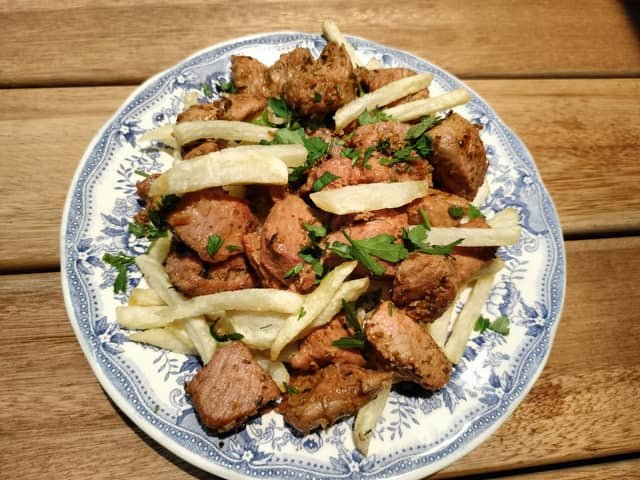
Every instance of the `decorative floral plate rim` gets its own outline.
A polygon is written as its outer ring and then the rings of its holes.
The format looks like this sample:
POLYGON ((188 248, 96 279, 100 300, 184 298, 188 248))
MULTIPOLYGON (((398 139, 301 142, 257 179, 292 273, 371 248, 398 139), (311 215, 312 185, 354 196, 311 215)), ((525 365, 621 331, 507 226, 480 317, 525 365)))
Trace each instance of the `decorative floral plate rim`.
MULTIPOLYGON (((320 36, 296 32, 277 32, 245 36, 203 49, 174 66, 154 76, 137 88, 95 136, 82 158, 71 183, 63 213, 61 233, 61 255, 63 296, 72 327, 97 379, 115 404, 151 438, 195 466, 227 478, 407 478, 420 478, 441 469, 466 454, 488 438, 516 408, 533 385, 546 363, 562 310, 566 278, 565 256, 558 216, 527 148, 480 96, 449 73, 409 53, 386 47, 358 37, 348 37, 363 57, 374 56, 386 66, 402 66, 434 73, 434 88, 450 89, 465 86, 473 96, 464 116, 482 124, 492 143, 488 144, 491 177, 497 187, 483 209, 491 212, 509 205, 521 211, 525 237, 517 246, 501 250, 500 255, 506 260, 509 271, 497 280, 487 310, 492 314, 513 313, 513 331, 524 339, 511 354, 503 353, 512 339, 502 340, 494 333, 473 338, 450 386, 431 396, 407 399, 399 394, 392 397, 399 420, 413 426, 408 436, 414 435, 426 417, 435 410, 451 416, 436 441, 409 446, 402 444, 402 428, 398 429, 397 451, 384 454, 378 451, 366 458, 348 447, 350 422, 342 422, 321 435, 316 435, 308 444, 287 434, 272 420, 257 419, 247 429, 221 441, 184 420, 194 420, 193 410, 181 405, 181 415, 173 416, 149 404, 154 392, 126 349, 129 343, 114 325, 113 312, 107 311, 104 298, 106 270, 99 259, 109 237, 95 236, 97 219, 116 225, 119 219, 108 210, 105 214, 100 179, 119 159, 119 150, 137 146, 134 136, 143 130, 130 118, 146 116, 153 103, 165 101, 169 90, 176 99, 184 90, 215 81, 214 74, 229 77, 224 70, 202 77, 196 70, 226 60, 230 53, 278 50, 282 47, 307 46, 317 54, 324 42, 320 36), (466 392, 464 375, 487 371, 486 386, 466 392), (537 272, 535 297, 527 301, 519 283, 531 271, 537 272), (524 267, 532 263, 545 263, 542 271, 524 267), (467 404, 473 405, 456 419, 454 412, 467 404), (474 367, 484 354, 486 367, 474 367), (317 458, 327 450, 328 463, 317 458), (278 433, 283 443, 278 457, 278 433), (101 286, 96 271, 103 270, 101 286), (95 235, 82 238, 90 229, 95 235)), ((194 362, 187 361, 180 367, 193 374, 194 362)), ((124 249, 135 253, 136 245, 126 245, 124 249)))

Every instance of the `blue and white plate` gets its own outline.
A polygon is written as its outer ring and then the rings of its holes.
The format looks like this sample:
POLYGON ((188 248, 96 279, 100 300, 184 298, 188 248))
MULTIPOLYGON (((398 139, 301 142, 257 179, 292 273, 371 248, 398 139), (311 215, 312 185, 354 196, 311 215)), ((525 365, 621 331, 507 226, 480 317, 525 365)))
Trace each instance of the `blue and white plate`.
MULTIPOLYGON (((557 327, 565 291, 565 258, 560 227, 553 204, 527 149, 481 97, 472 92, 472 101, 457 110, 465 117, 483 126, 482 135, 490 163, 488 176, 492 193, 482 208, 487 215, 511 206, 519 211, 523 228, 521 239, 515 246, 498 250, 507 267, 497 277, 484 315, 493 318, 507 314, 511 320, 511 333, 506 337, 489 331, 472 337, 448 387, 429 395, 393 393, 376 428, 367 458, 356 451, 352 441, 352 418, 325 431, 298 438, 284 425, 281 416, 273 412, 256 419, 238 433, 220 438, 202 429, 182 385, 199 369, 198 359, 127 341, 128 332, 119 328, 114 315, 115 307, 126 302, 126 295, 112 293, 115 271, 101 261, 103 254, 123 251, 131 255, 143 253, 147 245, 128 232, 128 222, 140 206, 135 193, 135 182, 141 178, 134 171, 159 172, 170 159, 165 153, 138 145, 137 139, 143 131, 173 122, 182 109, 183 94, 194 89, 203 92, 203 83, 213 88, 220 79, 229 79, 231 54, 250 55, 269 65, 293 47, 307 47, 317 56, 326 42, 318 35, 286 32, 251 36, 210 47, 145 82, 129 98, 94 138, 78 167, 68 194, 61 232, 64 297, 70 320, 83 350, 100 383, 119 408, 152 438, 190 463, 225 478, 421 478, 457 460, 490 436, 524 398, 543 368, 557 327)), ((405 67, 434 74, 431 93, 439 94, 465 85, 450 74, 418 57, 359 38, 350 38, 363 61, 375 56, 386 67, 405 67)), ((128 283, 129 292, 140 280, 141 275, 131 267, 128 283)))

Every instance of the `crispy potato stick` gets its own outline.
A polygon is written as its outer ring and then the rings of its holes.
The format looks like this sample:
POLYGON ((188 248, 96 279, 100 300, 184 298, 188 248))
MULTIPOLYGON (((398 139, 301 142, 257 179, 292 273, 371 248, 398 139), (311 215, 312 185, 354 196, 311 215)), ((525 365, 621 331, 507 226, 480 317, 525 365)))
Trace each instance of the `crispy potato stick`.
POLYGON ((165 326, 164 329, 169 331, 175 335, 184 343, 188 345, 197 353, 195 347, 187 330, 185 320, 179 320, 171 323, 165 326))
POLYGON ((173 129, 173 134, 179 146, 199 139, 210 138, 257 143, 263 140, 268 141, 272 140, 276 131, 274 128, 256 125, 247 122, 218 120, 206 120, 204 121, 189 121, 176 124, 173 129))
POLYGON ((494 228, 475 228, 453 227, 434 227, 427 233, 427 241, 434 245, 446 245, 458 240, 463 239, 459 246, 468 247, 499 246, 510 246, 515 244, 519 240, 520 234, 520 225, 516 224, 501 226, 494 228))
POLYGON ((376 109, 406 96, 417 92, 425 88, 430 84, 433 77, 429 72, 408 77, 403 78, 392 82, 372 92, 357 98, 337 110, 334 116, 335 128, 336 132, 341 132, 344 127, 357 118, 365 109, 370 110, 376 109))
POLYGON ((194 297, 171 306, 162 315, 166 318, 172 320, 202 315, 208 315, 214 312, 220 313, 229 310, 243 310, 267 312, 276 312, 289 314, 298 313, 303 301, 302 295, 286 290, 259 288, 253 288, 243 290, 229 291, 194 297))
POLYGON ((140 287, 136 287, 132 292, 128 300, 128 306, 158 306, 165 305, 164 301, 162 300, 154 290, 140 287))
POLYGON ((217 322, 217 328, 224 333, 238 333, 243 335, 242 342, 246 344, 249 348, 260 350, 269 350, 279 331, 290 314, 269 311, 265 312, 247 311, 229 311, 217 322))
POLYGON ((195 90, 191 90, 189 91, 183 95, 183 110, 186 110, 195 105, 198 103, 199 92, 195 90))
POLYGON ((458 294, 452 303, 442 315, 431 323, 423 325, 423 327, 431 336, 438 346, 443 350, 448 332, 450 322, 455 311, 455 306, 459 297, 460 289, 458 294))
POLYGON ((373 57, 366 63, 365 67, 366 69, 371 70, 375 70, 384 68, 384 66, 377 58, 373 57))
POLYGON ((158 262, 158 263, 163 264, 167 257, 171 246, 172 235, 169 231, 165 237, 161 237, 155 240, 148 254, 151 258, 158 262))
POLYGON ((518 212, 513 208, 505 208, 505 209, 495 214, 493 218, 490 219, 486 222, 493 228, 497 228, 517 226, 519 225, 520 220, 518 212))
POLYGON ((377 395, 374 399, 369 402, 359 409, 355 420, 353 433, 355 446, 363 455, 367 456, 370 441, 372 437, 373 430, 385 407, 391 388, 391 382, 389 382, 377 395))
POLYGON ((505 266, 505 262, 499 258, 495 258, 487 262, 467 280, 467 283, 470 283, 480 278, 488 275, 495 276, 505 266))
POLYGON ((349 57, 350 57, 352 64, 356 67, 365 66, 359 59, 353 48, 349 42, 348 43, 336 23, 336 22, 330 19, 325 19, 322 26, 323 33, 327 40, 332 41, 344 46, 349 57))
POLYGON ((488 183, 486 176, 482 184, 479 188, 477 192, 475 197, 471 203, 477 207, 480 207, 489 196, 491 192, 488 183))
POLYGON ((340 215, 389 208, 396 208, 409 203, 415 199, 426 196, 428 189, 427 184, 423 181, 407 181, 405 182, 381 183, 374 183, 354 185, 312 193, 310 197, 316 206, 325 211, 340 215))
POLYGON ((370 277, 364 277, 359 279, 348 281, 342 284, 334 296, 324 309, 301 335, 304 336, 312 330, 328 323, 332 320, 334 316, 338 314, 342 308, 342 302, 352 302, 358 299, 361 295, 365 293, 369 287, 370 281, 370 277))
POLYGON ((129 337, 129 340, 141 343, 144 343, 167 349, 177 353, 186 354, 196 354, 197 352, 193 347, 185 343, 171 331, 163 328, 152 328, 147 330, 132 333, 129 337))
POLYGON ((115 311, 116 315, 116 320, 124 327, 130 329, 142 330, 152 328, 162 327, 171 322, 158 315, 159 311, 166 310, 167 306, 118 306, 115 311))
POLYGON ((353 271, 357 265, 357 261, 352 261, 341 264, 328 273, 321 281, 319 285, 311 293, 307 295, 299 311, 287 318, 272 345, 270 352, 270 358, 274 360, 278 359, 280 353, 287 344, 295 339, 299 333, 306 329, 324 309, 335 295, 345 280, 353 271))
POLYGON ((464 88, 460 88, 435 97, 413 101, 383 110, 383 113, 398 121, 403 122, 414 120, 432 114, 463 104, 471 100, 471 96, 464 88))
POLYGON ((284 384, 290 382, 290 375, 282 361, 273 361, 262 354, 254 351, 252 352, 255 359, 262 369, 270 375, 278 387, 283 392, 287 391, 284 384))
MULTIPOLYGON (((180 194, 216 186, 256 184, 268 184, 285 185, 288 181, 288 169, 286 163, 270 152, 271 146, 255 146, 230 148, 204 155, 186 162, 180 162, 156 179, 152 184, 150 190, 150 195, 180 194)), ((306 150, 302 158, 306 159, 306 150)), ((284 146, 274 146, 280 149, 284 146)))
MULTIPOLYGON (((167 305, 175 305, 185 301, 183 296, 173 287, 162 264, 149 255, 141 255, 135 258, 136 264, 144 276, 150 287, 154 289, 167 305)), ((184 326, 196 349, 204 364, 208 363, 214 354, 217 344, 210 334, 208 325, 203 316, 198 316, 189 319, 184 322, 184 326)))
POLYGON ((455 323, 451 334, 445 345, 444 352, 448 359, 455 364, 459 362, 466 347, 467 342, 473 330, 476 321, 488 299, 492 287, 494 275, 488 275, 477 280, 474 285, 470 295, 455 323))
POLYGON ((170 124, 152 129, 147 131, 138 137, 136 141, 139 142, 148 142, 157 141, 162 143, 175 149, 179 147, 173 135, 173 131, 174 125, 170 124))

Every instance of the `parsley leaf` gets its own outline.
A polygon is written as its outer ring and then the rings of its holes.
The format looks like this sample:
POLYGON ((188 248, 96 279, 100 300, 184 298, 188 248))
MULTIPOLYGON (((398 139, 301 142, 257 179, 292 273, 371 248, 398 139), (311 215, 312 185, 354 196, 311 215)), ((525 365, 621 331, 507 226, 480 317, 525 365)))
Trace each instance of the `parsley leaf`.
POLYGON ((238 90, 233 81, 234 80, 231 80, 227 82, 221 81, 219 82, 218 91, 221 92, 230 93, 234 93, 232 94, 238 93, 238 90))
POLYGON ((210 85, 205 83, 202 83, 201 85, 203 92, 206 97, 212 97, 213 95, 213 91, 210 85))
POLYGON ((141 170, 135 168, 134 173, 137 175, 141 176, 145 178, 149 177, 149 174, 141 170))
POLYGON ((298 263, 284 274, 283 278, 286 279, 293 277, 297 275, 302 271, 303 265, 300 263, 298 263))
POLYGON ((492 322, 487 318, 480 315, 477 320, 473 329, 481 333, 488 329, 506 336, 509 334, 509 319, 506 315, 502 315, 492 322))
POLYGON ((216 254, 216 253, 220 248, 222 246, 223 240, 220 236, 214 234, 209 236, 207 242, 206 249, 207 253, 212 256, 216 254))
POLYGON ((347 319, 348 326, 352 328, 356 333, 363 333, 362 327, 357 319, 356 313, 352 305, 348 304, 343 298, 342 303, 343 309, 345 312, 347 319))
POLYGON ((154 225, 159 229, 164 229, 165 225, 164 219, 168 212, 174 208, 178 203, 181 198, 176 195, 168 195, 162 196, 160 201, 158 205, 154 208, 150 210, 148 215, 151 222, 154 225))
POLYGON ((304 140, 305 136, 302 128, 296 129, 295 130, 286 128, 282 128, 277 130, 275 134, 273 143, 278 144, 300 144, 304 145, 304 140))
POLYGON ((332 342, 332 345, 344 349, 352 349, 354 348, 363 349, 365 345, 365 339, 357 336, 346 336, 348 337, 343 337, 339 339, 332 342))
POLYGON ((360 97, 366 94, 366 93, 361 83, 358 83, 358 97, 360 97))
POLYGON ((242 247, 238 245, 234 244, 229 244, 225 246, 225 249, 228 251, 238 251, 242 250, 242 247))
POLYGON ((213 338, 218 342, 235 341, 240 340, 245 337, 242 334, 238 333, 222 334, 218 334, 215 327, 215 323, 210 326, 210 333, 213 338))
POLYGON ((448 212, 451 217, 455 219, 459 219, 463 217, 464 215, 464 208, 460 206, 453 206, 449 207, 448 212))
POLYGON ((317 192, 323 189, 327 185, 341 177, 337 176, 332 173, 327 171, 328 172, 324 172, 312 185, 313 192, 317 192))
POLYGON ((365 335, 361 325, 357 319, 355 309, 343 299, 342 301, 342 305, 346 315, 347 322, 346 326, 352 329, 355 333, 350 336, 346 336, 332 342, 333 345, 344 349, 355 348, 363 349, 365 345, 365 335))
POLYGON ((268 106, 277 117, 281 118, 287 122, 287 127, 291 126, 291 124, 293 117, 293 112, 287 104, 285 100, 281 98, 270 97, 268 101, 268 106))
POLYGON ((421 206, 419 209, 419 213, 422 219, 422 224, 427 231, 431 231, 431 225, 429 220, 425 211, 421 206))
POLYGON ((475 205, 471 204, 469 204, 467 208, 467 215, 469 219, 481 218, 484 219, 485 217, 482 213, 475 205))
POLYGON ((307 313, 304 307, 305 306, 301 306, 298 316, 298 320, 303 318, 306 314, 307 313))
POLYGON ((303 223, 304 228, 306 229, 310 238, 313 243, 319 242, 327 233, 326 228, 322 225, 316 225, 305 223, 303 223))
POLYGON ((374 146, 370 146, 365 150, 364 155, 362 161, 362 166, 365 168, 370 170, 372 167, 368 162, 375 148, 374 146))
POLYGON ((106 263, 116 268, 118 273, 113 286, 114 293, 122 292, 126 292, 128 266, 134 264, 135 258, 127 255, 120 251, 117 255, 106 253, 103 255, 102 260, 106 263))
POLYGON ((459 239, 447 245, 432 245, 427 242, 427 229, 422 225, 417 225, 408 230, 406 228, 403 233, 404 238, 409 241, 410 245, 414 251, 416 250, 423 253, 437 255, 450 255, 452 252, 454 247, 462 242, 464 239, 459 239))
POLYGON ((257 125, 264 126, 271 126, 271 122, 270 124, 267 108, 261 113, 261 115, 253 119, 250 123, 257 125))
POLYGON ((287 383, 288 382, 283 382, 283 385, 287 393, 294 394, 299 394, 300 392, 300 390, 294 386, 287 383))
POLYGON ((357 260, 366 268, 376 275, 382 275, 386 269, 381 265, 375 261, 373 257, 392 262, 397 262, 405 258, 408 254, 407 249, 402 245, 395 242, 395 237, 387 234, 378 235, 367 239, 359 240, 355 240, 350 238, 346 231, 341 231, 350 244, 350 246, 340 242, 334 242, 329 248, 329 250, 344 258, 357 260))
POLYGON ((314 103, 318 103, 322 101, 322 97, 320 93, 318 92, 314 92, 314 94, 313 99, 314 103))
POLYGON ((428 158, 431 151, 432 140, 430 136, 425 134, 418 139, 413 145, 413 149, 423 158, 428 158))
POLYGON ((378 143, 375 147, 378 152, 387 155, 391 153, 391 145, 390 140, 386 139, 378 142, 378 143))
POLYGON ((416 140, 423 136, 426 132, 428 130, 442 121, 443 119, 436 116, 424 116, 420 122, 410 127, 406 134, 405 138, 410 141, 411 140, 416 140))
POLYGON ((289 183, 298 181, 302 175, 312 167, 318 159, 324 156, 329 148, 329 144, 320 138, 316 137, 309 138, 305 135, 303 130, 300 128, 295 130, 283 129, 278 130, 272 143, 277 144, 290 144, 295 143, 304 145, 307 151, 307 158, 305 164, 294 168, 289 175, 289 183))
POLYGON ((152 241, 158 238, 167 236, 167 230, 162 230, 158 229, 155 225, 151 224, 147 224, 129 223, 128 228, 129 232, 135 236, 139 238, 147 238, 152 241))
POLYGON ((360 125, 364 125, 376 123, 380 121, 385 121, 391 119, 391 117, 385 114, 381 111, 376 109, 369 111, 366 108, 358 117, 358 121, 360 125))
POLYGON ((360 155, 360 151, 359 150, 355 148, 347 147, 342 150, 341 154, 345 157, 350 159, 353 166, 356 163, 360 155))
POLYGON ((323 273, 324 273, 323 266, 319 259, 314 257, 314 255, 308 251, 313 249, 303 249, 297 254, 302 260, 310 265, 315 273, 316 277, 322 277, 323 273))

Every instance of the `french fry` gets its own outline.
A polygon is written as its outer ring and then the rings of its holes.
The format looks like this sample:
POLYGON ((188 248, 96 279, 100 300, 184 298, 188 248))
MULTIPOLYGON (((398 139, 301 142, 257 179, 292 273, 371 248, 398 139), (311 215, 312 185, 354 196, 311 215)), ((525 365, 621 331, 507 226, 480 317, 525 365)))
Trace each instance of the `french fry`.
POLYGON ((169 231, 166 236, 157 238, 154 242, 153 245, 148 253, 149 257, 161 264, 165 261, 167 257, 170 250, 172 238, 172 235, 169 231))
POLYGON ((480 207, 489 196, 491 192, 488 183, 486 176, 483 182, 477 191, 476 195, 471 203, 476 207, 480 207))
POLYGON ((144 288, 140 287, 136 287, 132 292, 128 300, 128 306, 158 306, 165 305, 164 301, 163 301, 153 289, 144 288))
POLYGON ((359 409, 354 422, 354 428, 353 433, 354 443, 357 449, 365 456, 368 454, 369 445, 375 426, 383 411, 391 390, 391 381, 388 385, 384 386, 374 399, 369 402, 359 409))
POLYGON ((418 119, 424 116, 447 110, 456 106, 466 103, 472 99, 470 95, 463 87, 441 95, 425 99, 418 100, 406 103, 390 108, 383 110, 383 113, 400 122, 405 122, 418 119))
POLYGON ((345 126, 355 119, 366 110, 373 110, 384 106, 394 101, 419 91, 425 88, 431 83, 433 76, 429 72, 408 77, 403 78, 392 82, 372 92, 359 97, 343 106, 337 110, 334 116, 335 128, 336 132, 341 132, 345 126))
POLYGON ((301 307, 299 312, 289 316, 285 321, 270 349, 270 359, 276 360, 286 345, 292 341, 313 322, 329 303, 346 279, 353 271, 357 265, 357 261, 352 261, 341 264, 328 273, 321 281, 319 285, 311 293, 307 295, 301 307))
POLYGON ((438 318, 431 323, 423 325, 423 327, 431 336, 438 346, 443 350, 447 336, 450 323, 455 310, 455 305, 459 296, 457 296, 444 313, 438 318))
MULTIPOLYGON (((280 152, 289 145, 277 145, 275 146, 261 146, 229 148, 201 156, 186 162, 177 163, 153 182, 150 189, 150 195, 180 194, 211 187, 231 185, 264 184, 285 185, 288 181, 288 171, 287 164, 279 157, 271 152, 280 152)), ((301 158, 303 163, 306 158, 306 149, 301 158)), ((301 153, 300 146, 293 145, 295 149, 301 153)))
POLYGON ((325 308, 308 327, 301 336, 304 336, 312 330, 328 323, 342 310, 343 302, 353 302, 366 292, 370 284, 370 277, 364 277, 359 279, 348 281, 342 284, 334 296, 326 306, 325 308))
POLYGON ((492 287, 494 275, 488 275, 477 280, 473 286, 471 293, 458 317, 455 322, 451 334, 444 347, 444 352, 448 359, 455 365, 459 362, 466 347, 467 342, 473 330, 476 321, 488 299, 492 287))
POLYGON ((135 332, 130 334, 129 340, 141 343, 148 344, 167 349, 174 352, 184 354, 195 354, 198 352, 192 347, 185 343, 177 336, 169 330, 162 328, 153 328, 142 331, 135 332))
POLYGON ((245 311, 228 311, 224 315, 218 322, 216 326, 221 332, 228 333, 238 333, 243 335, 242 342, 246 344, 249 348, 260 350, 269 350, 279 331, 290 314, 267 311, 269 312, 245 311))
POLYGON ((486 222, 493 228, 500 228, 518 226, 520 221, 519 215, 517 211, 513 208, 508 207, 502 210, 494 215, 495 216, 486 222))
POLYGON ((138 137, 136 140, 138 143, 143 142, 148 142, 157 141, 175 149, 177 149, 178 145, 175 138, 173 136, 173 131, 174 125, 170 124, 152 129, 147 131, 138 137))
POLYGON ((323 33, 327 40, 332 41, 344 46, 347 53, 354 67, 360 67, 364 65, 359 59, 351 44, 346 40, 335 21, 329 19, 325 19, 322 25, 323 33))
POLYGON ((204 120, 202 121, 189 121, 176 124, 173 128, 173 134, 178 145, 181 146, 195 140, 209 138, 258 143, 263 140, 268 141, 272 140, 276 131, 274 128, 257 125, 251 123, 238 121, 214 120, 204 120))
POLYGON ((286 290, 259 288, 229 291, 194 297, 171 306, 161 314, 167 319, 172 320, 196 316, 214 314, 219 315, 228 310, 244 310, 260 312, 274 312, 290 314, 297 313, 303 302, 303 296, 299 294, 286 290))
POLYGON ((415 199, 426 196, 428 191, 427 184, 423 181, 407 181, 405 182, 381 183, 374 183, 354 185, 312 193, 309 197, 317 207, 328 212, 340 215, 389 208, 396 208, 409 203, 415 199))
POLYGON ((446 245, 461 239, 462 241, 458 246, 467 247, 504 246, 510 246, 515 244, 519 240, 521 231, 520 227, 517 223, 505 222, 505 217, 500 217, 498 221, 503 223, 496 227, 488 228, 443 227, 434 227, 427 233, 427 239, 431 244, 438 245, 446 245))
POLYGON ((282 361, 273 361, 260 353, 252 352, 255 359, 262 369, 268 373, 282 392, 286 391, 285 383, 289 383, 290 379, 289 373, 282 361))
POLYGON ((166 310, 167 306, 118 306, 115 311, 116 315, 116 321, 124 327, 129 329, 140 330, 162 327, 171 322, 158 315, 159 311, 166 310))
POLYGON ((191 90, 189 91, 183 95, 183 110, 186 110, 195 105, 198 103, 199 92, 195 90, 191 90))

